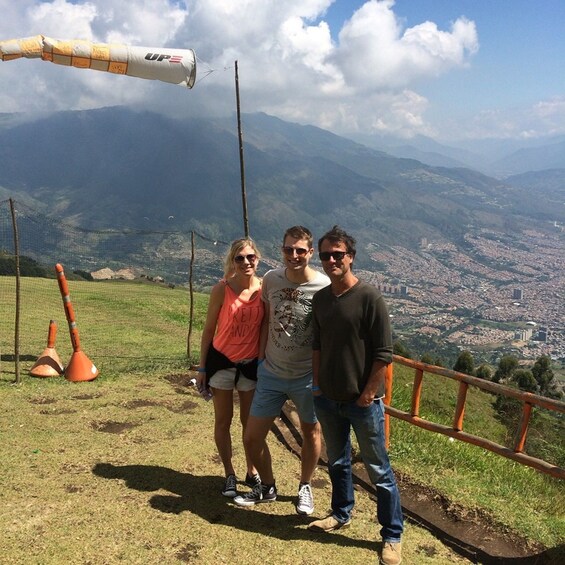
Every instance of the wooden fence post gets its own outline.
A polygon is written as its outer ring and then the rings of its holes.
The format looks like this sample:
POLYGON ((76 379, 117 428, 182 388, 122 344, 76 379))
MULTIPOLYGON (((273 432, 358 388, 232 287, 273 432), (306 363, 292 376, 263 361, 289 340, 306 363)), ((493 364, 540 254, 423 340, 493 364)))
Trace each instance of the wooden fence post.
POLYGON ((193 295, 193 274, 194 254, 194 231, 191 231, 191 255, 189 269, 189 298, 190 302, 189 315, 189 324, 187 340, 187 357, 190 361, 191 351, 191 340, 193 325, 194 302, 193 295))
POLYGON ((15 320, 14 347, 15 373, 15 383, 20 384, 21 382, 19 356, 20 344, 20 275, 19 240, 14 202, 11 197, 9 201, 13 227, 15 265, 16 283, 16 297, 15 307, 16 305, 15 320))

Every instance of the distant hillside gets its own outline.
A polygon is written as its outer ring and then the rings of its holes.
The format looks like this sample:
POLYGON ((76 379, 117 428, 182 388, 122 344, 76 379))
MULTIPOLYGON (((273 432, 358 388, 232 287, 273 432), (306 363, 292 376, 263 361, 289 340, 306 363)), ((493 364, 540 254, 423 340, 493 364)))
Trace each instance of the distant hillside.
POLYGON ((369 147, 383 151, 394 157, 416 159, 427 165, 433 166, 474 168, 483 172, 481 167, 485 165, 485 159, 479 155, 470 151, 442 144, 428 137, 421 135, 405 140, 390 136, 378 135, 357 134, 350 138, 369 147))
POLYGON ((519 199, 523 202, 523 206, 528 206, 532 199, 539 198, 539 203, 536 210, 540 218, 563 222, 563 204, 565 201, 565 168, 559 169, 552 169, 540 171, 533 171, 508 177, 504 181, 518 189, 515 194, 515 198, 519 199))
POLYGON ((392 155, 401 158, 415 159, 432 166, 439 166, 452 168, 457 167, 469 167, 466 163, 450 157, 438 152, 432 151, 425 151, 411 145, 400 145, 388 149, 387 152, 392 155))
POLYGON ((374 135, 358 134, 351 138, 375 149, 382 150, 393 156, 404 158, 413 158, 432 166, 457 167, 467 167, 498 178, 529 171, 565 167, 565 136, 520 139, 504 138, 471 139, 455 142, 451 145, 443 144, 421 134, 407 140, 390 136, 373 134, 374 135))
POLYGON ((552 192, 555 196, 563 198, 565 191, 565 167, 558 169, 551 169, 539 171, 531 171, 526 173, 510 176, 504 180, 513 186, 528 188, 526 187, 534 187, 538 190, 543 191, 545 195, 552 192))
POLYGON ((519 150, 504 158, 492 163, 492 168, 500 173, 512 174, 551 169, 565 169, 565 140, 557 143, 545 145, 539 147, 525 148, 519 150))
MULTIPOLYGON (((211 238, 228 240, 243 233, 238 143, 235 119, 205 119, 175 120, 149 112, 138 113, 122 108, 106 108, 80 112, 62 112, 33 121, 0 127, 0 195, 12 196, 43 209, 53 217, 84 227, 191 230, 195 229, 211 238)), ((266 245, 277 245, 282 232, 287 226, 303 222, 317 235, 338 222, 360 237, 361 248, 370 241, 416 248, 422 238, 458 242, 469 226, 519 229, 546 216, 549 209, 542 185, 536 194, 465 168, 431 167, 413 159, 400 159, 315 127, 289 123, 264 114, 243 115, 246 183, 251 233, 266 245)))

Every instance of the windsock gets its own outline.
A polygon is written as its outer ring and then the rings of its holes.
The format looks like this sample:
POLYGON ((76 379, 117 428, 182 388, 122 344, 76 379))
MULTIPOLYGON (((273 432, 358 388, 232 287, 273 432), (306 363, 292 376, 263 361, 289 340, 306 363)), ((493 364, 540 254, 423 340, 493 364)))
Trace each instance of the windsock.
POLYGON ((3 62, 21 58, 37 58, 57 64, 101 71, 176 84, 190 88, 194 86, 196 78, 196 55, 192 49, 178 49, 158 47, 142 47, 117 44, 94 43, 84 40, 62 40, 38 35, 32 37, 0 41, 0 58, 3 62))

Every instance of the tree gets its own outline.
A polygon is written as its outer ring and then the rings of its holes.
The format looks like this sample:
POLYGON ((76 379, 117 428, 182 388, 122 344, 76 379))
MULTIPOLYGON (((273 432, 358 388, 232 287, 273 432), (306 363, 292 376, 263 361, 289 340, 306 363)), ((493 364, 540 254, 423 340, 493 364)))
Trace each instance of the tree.
POLYGON ((474 360, 472 354, 468 351, 462 351, 459 355, 453 367, 453 370, 470 375, 473 375, 474 369, 474 360))
POLYGON ((393 353, 400 356, 410 359, 412 358, 411 353, 407 346, 400 340, 398 340, 394 342, 393 347, 393 353))
POLYGON ((94 279, 91 273, 83 270, 78 269, 73 271, 73 275, 74 274, 84 279, 89 281, 93 281, 94 279))
POLYGON ((498 383, 502 381, 507 380, 511 377, 514 371, 518 366, 518 359, 511 355, 505 355, 500 359, 498 367, 492 379, 493 382, 498 383))
POLYGON ((490 367, 486 364, 482 364, 476 369, 475 376, 482 379, 486 380, 490 380, 492 375, 492 371, 490 367))
POLYGON ((512 378, 517 384, 520 389, 532 393, 536 393, 538 386, 535 378, 531 371, 527 369, 518 369, 513 373, 512 378))
POLYGON ((549 356, 543 355, 538 358, 532 368, 531 372, 537 383, 541 394, 545 394, 552 388, 551 383, 554 378, 554 374, 551 368, 551 360, 549 356))
MULTIPOLYGON (((37 261, 30 257, 23 255, 20 258, 20 275, 23 277, 49 277, 53 278, 53 274, 45 267, 39 264, 37 261)), ((0 275, 16 276, 16 263, 14 255, 10 255, 2 251, 0 254, 0 275)))
POLYGON ((420 360, 423 364, 424 363, 432 365, 434 364, 434 359, 431 353, 425 353, 421 356, 420 360))

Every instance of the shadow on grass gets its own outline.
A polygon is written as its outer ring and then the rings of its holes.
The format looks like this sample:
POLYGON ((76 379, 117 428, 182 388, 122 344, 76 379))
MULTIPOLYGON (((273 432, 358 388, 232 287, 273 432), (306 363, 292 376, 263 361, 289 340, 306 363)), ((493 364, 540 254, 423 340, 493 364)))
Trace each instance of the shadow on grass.
MULTIPOLYGON (((218 524, 285 540, 293 539, 361 548, 376 550, 378 542, 366 540, 356 540, 336 532, 329 534, 315 534, 306 529, 307 524, 315 518, 289 514, 270 514, 266 512, 271 503, 260 505, 260 510, 240 508, 231 503, 219 493, 220 486, 218 476, 198 476, 187 473, 182 473, 165 467, 146 465, 129 465, 119 466, 108 463, 99 463, 93 467, 93 473, 102 478, 123 480, 128 488, 144 492, 164 490, 172 493, 168 495, 155 494, 149 498, 149 505, 157 511, 174 514, 189 512, 197 515, 212 524, 218 524)), ((277 501, 290 501, 292 497, 278 496, 277 501)))
MULTIPOLYGON (((39 357, 36 355, 24 354, 20 354, 19 356, 19 360, 22 361, 36 361, 39 357)), ((2 361, 13 362, 15 361, 15 355, 11 354, 3 354, 1 355, 0 356, 0 360, 2 361)))

